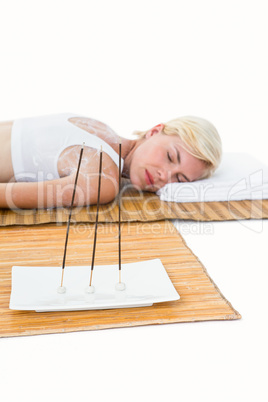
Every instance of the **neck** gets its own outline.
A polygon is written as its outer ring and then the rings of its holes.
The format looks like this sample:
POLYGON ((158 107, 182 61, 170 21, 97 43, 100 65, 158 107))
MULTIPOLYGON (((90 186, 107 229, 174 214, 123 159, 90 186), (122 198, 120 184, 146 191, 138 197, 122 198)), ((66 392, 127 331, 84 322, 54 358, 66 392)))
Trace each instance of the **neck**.
POLYGON ((124 160, 124 164, 123 171, 122 173, 123 177, 129 178, 130 167, 131 165, 133 155, 138 146, 142 143, 142 139, 138 139, 132 140, 124 138, 121 138, 122 148, 122 157, 124 160))

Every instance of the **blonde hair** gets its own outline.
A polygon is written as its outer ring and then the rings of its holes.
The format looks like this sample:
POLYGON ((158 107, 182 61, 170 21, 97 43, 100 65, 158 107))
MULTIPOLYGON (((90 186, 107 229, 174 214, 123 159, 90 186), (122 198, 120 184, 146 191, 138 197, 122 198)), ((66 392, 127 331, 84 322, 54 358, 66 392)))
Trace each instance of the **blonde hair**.
MULTIPOLYGON (((221 160, 222 152, 222 146, 220 137, 215 127, 208 121, 202 118, 191 116, 185 116, 172 120, 171 120, 164 124, 164 129, 160 132, 167 135, 178 135, 185 145, 184 149, 198 159, 203 160, 207 168, 200 179, 209 178, 219 165, 221 160)), ((135 134, 142 138, 146 135, 147 131, 136 131, 135 134)))

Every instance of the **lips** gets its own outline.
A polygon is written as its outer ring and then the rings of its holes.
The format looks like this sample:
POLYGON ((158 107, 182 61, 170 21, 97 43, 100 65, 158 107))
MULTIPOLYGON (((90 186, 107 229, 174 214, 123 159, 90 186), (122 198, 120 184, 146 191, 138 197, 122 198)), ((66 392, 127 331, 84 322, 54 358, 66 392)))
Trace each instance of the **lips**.
POLYGON ((153 186, 154 184, 154 180, 151 174, 146 170, 145 171, 145 180, 147 184, 148 185, 149 185, 153 186))

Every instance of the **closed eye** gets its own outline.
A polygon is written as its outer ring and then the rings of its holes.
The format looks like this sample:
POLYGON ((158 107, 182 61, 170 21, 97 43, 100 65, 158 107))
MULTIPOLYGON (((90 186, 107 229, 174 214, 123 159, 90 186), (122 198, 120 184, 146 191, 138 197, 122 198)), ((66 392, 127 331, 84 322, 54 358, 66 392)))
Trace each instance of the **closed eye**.
MULTIPOLYGON (((167 152, 167 155, 170 162, 173 162, 169 152, 167 152)), ((181 179, 180 181, 179 176, 177 176, 177 181, 180 182, 181 182, 181 179)))

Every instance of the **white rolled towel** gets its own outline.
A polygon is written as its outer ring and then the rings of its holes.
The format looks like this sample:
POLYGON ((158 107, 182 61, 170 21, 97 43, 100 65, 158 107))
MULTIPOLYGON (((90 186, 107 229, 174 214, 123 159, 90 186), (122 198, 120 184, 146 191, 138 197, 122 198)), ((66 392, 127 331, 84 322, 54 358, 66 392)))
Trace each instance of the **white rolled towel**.
POLYGON ((206 179, 193 182, 173 183, 167 184, 156 193, 164 201, 183 202, 198 202, 221 201, 225 201, 261 199, 268 199, 268 166, 259 161, 251 155, 244 153, 224 153, 221 164, 212 177, 206 179))

